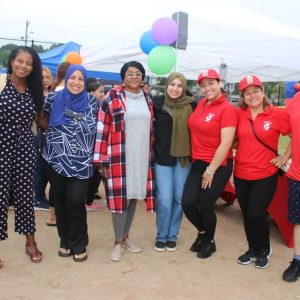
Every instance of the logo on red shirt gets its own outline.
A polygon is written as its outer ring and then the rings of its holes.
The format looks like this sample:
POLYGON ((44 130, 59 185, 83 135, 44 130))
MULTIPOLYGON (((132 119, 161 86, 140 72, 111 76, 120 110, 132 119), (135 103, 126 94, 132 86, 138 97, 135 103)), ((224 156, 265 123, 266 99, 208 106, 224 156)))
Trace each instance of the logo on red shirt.
POLYGON ((264 121, 263 128, 265 131, 268 131, 270 128, 272 124, 270 121, 264 121))
POLYGON ((215 115, 214 113, 209 113, 205 118, 205 120, 204 121, 208 123, 209 122, 210 122, 215 115))

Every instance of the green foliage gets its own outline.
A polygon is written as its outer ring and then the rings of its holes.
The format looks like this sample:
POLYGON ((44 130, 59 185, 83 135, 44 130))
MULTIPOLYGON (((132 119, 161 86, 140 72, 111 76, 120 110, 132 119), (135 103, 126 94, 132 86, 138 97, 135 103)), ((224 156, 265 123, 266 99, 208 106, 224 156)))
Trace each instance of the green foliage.
POLYGON ((290 140, 290 137, 288 136, 284 136, 280 135, 278 147, 278 152, 279 154, 283 154, 285 151, 287 147, 290 140))
POLYGON ((8 56, 10 55, 11 51, 18 47, 18 45, 12 44, 5 44, 7 45, 3 45, 0 49, 0 68, 5 68, 7 65, 8 56))

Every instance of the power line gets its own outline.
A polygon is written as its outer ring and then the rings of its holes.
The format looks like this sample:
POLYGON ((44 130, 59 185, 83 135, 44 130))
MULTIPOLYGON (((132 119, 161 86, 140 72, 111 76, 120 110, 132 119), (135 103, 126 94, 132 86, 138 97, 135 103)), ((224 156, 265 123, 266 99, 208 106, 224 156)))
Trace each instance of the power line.
MULTIPOLYGON (((40 43, 51 44, 57 44, 62 45, 60 44, 64 44, 66 43, 58 42, 49 41, 37 40, 33 39, 29 41, 34 41, 34 43, 36 42, 40 43)), ((7 40, 16 41, 20 41, 24 42, 24 39, 9 38, 1 37, 0 36, 0 40, 7 40)))

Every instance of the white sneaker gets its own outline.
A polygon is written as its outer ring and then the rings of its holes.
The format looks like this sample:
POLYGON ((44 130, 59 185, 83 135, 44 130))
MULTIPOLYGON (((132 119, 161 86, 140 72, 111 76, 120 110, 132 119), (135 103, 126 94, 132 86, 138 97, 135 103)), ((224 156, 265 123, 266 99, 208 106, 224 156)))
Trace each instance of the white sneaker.
POLYGON ((124 251, 122 244, 115 244, 110 256, 111 260, 117 262, 119 262, 120 261, 122 256, 122 252, 124 251))
POLYGON ((142 251, 141 247, 136 243, 130 239, 128 238, 124 241, 123 246, 123 247, 132 252, 137 253, 142 251))

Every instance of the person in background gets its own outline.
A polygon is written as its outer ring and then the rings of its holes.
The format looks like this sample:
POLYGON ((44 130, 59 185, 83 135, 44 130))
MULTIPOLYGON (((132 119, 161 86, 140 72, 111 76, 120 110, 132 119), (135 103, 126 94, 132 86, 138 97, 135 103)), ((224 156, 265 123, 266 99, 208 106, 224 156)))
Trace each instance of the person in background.
POLYGON ((157 201, 156 214, 156 224, 157 232, 155 245, 154 247, 156 251, 175 251, 177 247, 176 243, 182 218, 182 213, 181 198, 185 182, 191 167, 191 161, 190 136, 187 124, 187 119, 196 107, 196 102, 190 97, 186 95, 186 79, 182 74, 174 72, 167 78, 164 96, 154 98, 155 128, 155 140, 154 144, 155 162, 156 190, 157 201))
POLYGON ((193 162, 191 170, 186 181, 182 198, 182 204, 185 215, 198 231, 197 237, 190 250, 197 253, 197 257, 204 259, 212 255, 216 250, 214 238, 217 220, 214 208, 215 204, 226 185, 232 173, 233 164, 231 147, 234 137, 237 124, 237 112, 233 105, 228 101, 224 92, 221 87, 222 85, 219 74, 214 69, 209 69, 199 74, 197 81, 200 87, 201 92, 205 98, 199 102, 196 109, 191 115, 188 120, 188 126, 190 131, 191 137, 192 158, 193 162))
POLYGON ((50 94, 46 99, 44 107, 44 111, 49 117, 49 125, 47 139, 43 155, 44 159, 43 163, 49 177, 55 206, 58 233, 60 238, 60 247, 58 252, 58 256, 65 257, 72 255, 75 262, 83 262, 88 258, 86 248, 88 244, 87 217, 85 203, 90 179, 93 173, 92 161, 95 138, 98 107, 97 99, 86 92, 86 81, 87 77, 85 68, 80 65, 71 65, 67 71, 65 79, 65 87, 59 92, 50 94))
POLYGON ((153 105, 151 96, 142 90, 142 81, 145 76, 145 69, 139 62, 131 61, 124 64, 121 69, 120 73, 123 83, 111 89, 102 102, 99 109, 96 140, 94 154, 94 165, 98 168, 100 173, 105 179, 106 194, 108 207, 112 214, 112 218, 115 237, 115 243, 112 251, 110 257, 112 261, 120 261, 122 257, 122 253, 124 248, 132 252, 141 252, 141 247, 131 239, 129 238, 129 234, 135 211, 137 199, 146 199, 147 207, 148 211, 154 211, 154 191, 153 162, 152 149, 154 137, 153 136, 153 105))
MULTIPOLYGON (((68 69, 71 65, 72 64, 68 62, 64 62, 58 65, 56 77, 51 86, 51 91, 57 92, 63 89, 65 84, 65 77, 68 69)), ((49 213, 48 217, 47 222, 46 221, 47 226, 56 226, 56 217, 53 196, 53 191, 50 183, 49 196, 49 213)), ((44 171, 45 174, 48 171, 44 171)))
MULTIPOLYGON (((35 210, 48 210, 49 208, 48 200, 45 192, 48 181, 42 167, 41 160, 44 144, 45 144, 46 132, 44 129, 37 125, 36 130, 35 142, 36 144, 37 158, 35 170, 34 180, 35 202, 34 206, 35 210)), ((50 90, 53 79, 51 71, 48 67, 43 66, 42 69, 43 87, 43 91, 44 97, 48 97, 47 96, 50 90)))
POLYGON ((244 228, 248 244, 248 250, 238 258, 238 263, 245 265, 255 261, 255 267, 260 269, 268 267, 269 263, 269 256, 271 255, 269 222, 267 216, 267 209, 275 193, 277 184, 277 166, 287 162, 286 156, 281 156, 277 157, 277 147, 280 134, 286 135, 290 130, 289 126, 288 115, 284 110, 273 107, 269 102, 265 94, 261 80, 256 76, 252 75, 248 75, 241 80, 239 84, 241 99, 239 106, 238 113, 237 144, 238 143, 235 159, 234 176, 234 180, 237 197, 243 216, 244 228), (258 138, 269 147, 273 149, 273 151, 261 143, 258 138))
POLYGON ((288 268, 284 271, 282 277, 284 281, 291 282, 295 282, 300 275, 300 191, 300 155, 299 151, 300 139, 300 128, 299 124, 300 116, 300 92, 297 92, 289 102, 289 105, 287 105, 287 111, 289 115, 289 120, 291 129, 291 133, 292 137, 291 142, 286 152, 286 158, 292 155, 291 165, 289 169, 287 174, 289 187, 288 190, 288 221, 294 225, 294 230, 293 234, 294 240, 294 255, 292 260, 288 268))
POLYGON ((51 91, 58 91, 64 88, 65 78, 68 69, 71 65, 71 63, 67 62, 63 62, 58 66, 55 79, 52 84, 51 89, 51 91))
MULTIPOLYGON (((10 193, 13 196, 15 209, 15 231, 26 237, 25 251, 33 263, 39 263, 42 259, 42 253, 37 247, 34 234, 36 230, 35 221, 33 191, 33 182, 36 154, 34 142, 34 137, 31 128, 34 119, 42 124, 43 89, 42 80, 42 68, 40 59, 38 55, 31 47, 21 46, 13 50, 8 59, 6 84, 0 95, 0 175, 0 240, 4 240, 8 238, 7 231, 8 207, 10 193)), ((0 261, 0 267, 4 266, 1 260, 0 261)))
MULTIPOLYGON (((101 176, 99 172, 95 168, 89 187, 86 203, 86 210, 88 211, 101 210, 103 209, 102 205, 95 202, 94 199, 101 199, 101 197, 97 195, 100 183, 101 183, 101 176)), ((104 97, 104 86, 98 82, 96 78, 94 79, 97 81, 92 81, 91 78, 87 78, 90 79, 90 83, 87 84, 87 90, 91 95, 95 96, 100 106, 100 104, 104 97)))

